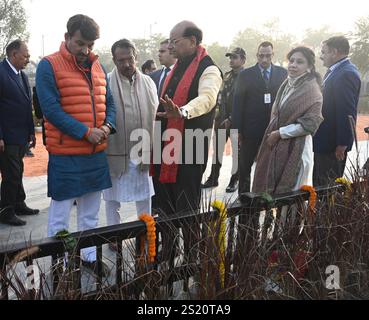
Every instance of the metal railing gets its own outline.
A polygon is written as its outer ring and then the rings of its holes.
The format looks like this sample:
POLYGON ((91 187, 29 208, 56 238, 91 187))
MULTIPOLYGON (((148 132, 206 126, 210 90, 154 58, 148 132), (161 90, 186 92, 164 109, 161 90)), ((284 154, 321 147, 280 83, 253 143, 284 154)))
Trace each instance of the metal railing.
MULTIPOLYGON (((144 285, 155 277, 155 286, 170 285, 179 280, 187 280, 196 273, 196 268, 189 269, 184 263, 175 267, 173 261, 169 264, 171 273, 170 277, 163 275, 168 269, 157 267, 160 263, 160 256, 156 264, 146 265, 144 273, 137 271, 128 281, 123 279, 123 266, 122 241, 136 239, 145 234, 146 228, 145 224, 139 221, 116 225, 70 234, 73 238, 78 240, 75 252, 79 252, 80 249, 95 246, 97 247, 97 264, 96 291, 88 292, 83 296, 93 298, 97 293, 105 289, 111 292, 119 292, 123 286, 126 294, 130 295, 132 299, 139 298, 143 286, 137 286, 137 279, 144 285), (115 283, 107 288, 104 287, 102 268, 103 258, 102 245, 116 242, 118 249, 115 264, 115 283)), ((279 236, 279 221, 281 217, 282 208, 290 207, 305 202, 309 197, 309 192, 297 191, 286 194, 278 195, 268 202, 260 195, 249 193, 245 194, 240 197, 242 201, 238 200, 227 207, 227 247, 226 256, 231 258, 235 266, 240 253, 237 248, 242 243, 251 249, 256 244, 260 246, 276 241, 279 236), (260 219, 262 214, 265 219, 260 219)), ((24 261, 28 266, 33 265, 34 260, 45 257, 52 257, 52 272, 53 294, 48 298, 58 298, 58 293, 62 299, 62 293, 57 291, 62 280, 59 269, 55 267, 66 254, 66 248, 63 241, 52 238, 26 244, 22 242, 0 250, 0 280, 1 288, 0 299, 9 299, 9 281, 5 276, 9 270, 11 263, 21 252, 25 253, 24 261)), ((168 225, 178 228, 195 223, 199 225, 216 220, 219 215, 217 210, 200 213, 188 212, 164 218, 156 218, 157 237, 167 229, 168 225)), ((81 293, 81 279, 80 258, 77 254, 73 259, 74 291, 81 293)), ((340 191, 341 186, 316 188, 318 200, 322 200, 333 192, 340 191)), ((208 230, 204 227, 201 231, 202 240, 206 238, 208 230)), ((299 225, 302 221, 296 221, 295 225, 299 225)), ((167 245, 162 242, 161 246, 167 245)))

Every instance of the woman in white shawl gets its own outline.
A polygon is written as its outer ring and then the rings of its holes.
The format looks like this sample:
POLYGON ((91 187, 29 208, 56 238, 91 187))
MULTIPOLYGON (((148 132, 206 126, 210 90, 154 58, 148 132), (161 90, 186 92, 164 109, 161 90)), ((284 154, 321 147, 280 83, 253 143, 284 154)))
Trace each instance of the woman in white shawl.
POLYGON ((320 87, 321 77, 315 70, 315 53, 307 47, 297 47, 288 53, 288 79, 280 86, 272 111, 270 124, 266 130, 259 152, 256 163, 256 167, 253 185, 253 192, 266 192, 272 194, 278 194, 297 190, 303 185, 307 184, 312 185, 313 159, 312 137, 315 133, 323 120, 321 112, 322 104, 322 95, 320 87))

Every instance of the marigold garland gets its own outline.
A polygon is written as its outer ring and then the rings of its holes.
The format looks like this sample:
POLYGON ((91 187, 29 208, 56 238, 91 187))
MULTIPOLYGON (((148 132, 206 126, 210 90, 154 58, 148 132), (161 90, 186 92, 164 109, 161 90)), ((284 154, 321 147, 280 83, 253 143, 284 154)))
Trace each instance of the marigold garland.
MULTIPOLYGON (((156 254, 156 230, 155 221, 153 217, 151 215, 147 214, 144 214, 140 215, 139 220, 145 222, 147 230, 146 235, 146 236, 148 243, 148 262, 152 264, 155 260, 156 254)), ((143 244, 142 246, 143 241, 141 243, 141 253, 143 256, 144 246, 143 244)))
POLYGON ((227 211, 225 203, 221 201, 217 200, 215 200, 211 205, 211 206, 219 211, 220 217, 219 241, 219 243, 221 259, 219 267, 219 270, 221 282, 222 287, 224 288, 225 274, 225 264, 226 238, 226 229, 227 211))
POLYGON ((352 184, 350 181, 344 178, 337 178, 335 181, 336 183, 345 185, 346 187, 350 189, 352 184))
POLYGON ((335 181, 336 183, 341 184, 345 186, 345 195, 344 193, 345 200, 347 203, 350 199, 352 194, 353 189, 352 188, 352 183, 348 180, 344 178, 337 178, 335 181))
POLYGON ((300 188, 302 191, 306 191, 310 193, 309 202, 309 210, 312 214, 315 213, 315 210, 317 198, 317 194, 315 188, 311 186, 305 185, 300 188))

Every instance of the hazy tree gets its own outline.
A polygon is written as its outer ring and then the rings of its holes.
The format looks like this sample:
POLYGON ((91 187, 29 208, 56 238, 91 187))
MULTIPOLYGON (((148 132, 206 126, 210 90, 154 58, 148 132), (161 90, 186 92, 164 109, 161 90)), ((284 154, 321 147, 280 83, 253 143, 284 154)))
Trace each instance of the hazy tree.
POLYGON ((281 65, 285 62, 286 56, 288 52, 293 46, 296 41, 296 37, 290 34, 285 34, 280 30, 278 18, 273 18, 265 23, 260 30, 252 28, 248 28, 238 33, 232 42, 232 46, 239 46, 245 49, 247 56, 247 65, 249 66, 255 64, 257 60, 256 57, 257 50, 260 43, 265 41, 269 41, 273 43, 275 55, 274 58, 274 63, 281 65))
POLYGON ((22 0, 0 0, 0 58, 2 59, 5 55, 5 51, 6 47, 9 43, 17 38, 28 39, 28 35, 26 32, 26 28, 27 20, 25 10, 22 4, 22 0))
POLYGON ((325 75, 326 69, 323 65, 323 63, 320 58, 322 42, 328 39, 333 36, 338 34, 331 31, 329 26, 325 25, 320 28, 316 29, 312 29, 310 28, 305 30, 304 36, 302 42, 302 44, 309 47, 315 52, 316 56, 316 69, 321 75, 325 75))
POLYGON ((355 41, 352 46, 352 51, 351 58, 352 62, 356 65, 363 74, 369 70, 369 16, 367 17, 362 17, 358 19, 355 23, 356 27, 354 33, 352 34, 355 41))
POLYGON ((99 60, 100 62, 108 73, 112 71, 114 67, 114 63, 112 59, 111 48, 105 47, 102 48, 94 50, 99 57, 99 60))
POLYGON ((160 42, 161 42, 167 38, 164 35, 160 34, 153 34, 149 39, 137 38, 131 40, 135 43, 138 53, 138 64, 139 68, 146 60, 153 59, 156 63, 159 67, 158 52, 160 46, 160 42))
POLYGON ((238 33, 234 38, 231 47, 239 47, 243 48, 246 52, 247 57, 246 66, 250 66, 256 63, 256 56, 258 45, 265 39, 263 34, 258 30, 251 28, 246 28, 245 30, 238 32, 238 33))
POLYGON ((285 67, 287 62, 287 57, 286 57, 288 53, 292 48, 296 46, 296 37, 290 34, 282 34, 278 37, 274 38, 271 42, 273 43, 274 47, 274 63, 278 64, 285 67))
POLYGON ((230 70, 229 63, 229 59, 224 55, 228 52, 228 48, 225 46, 220 45, 218 42, 215 42, 210 45, 206 46, 205 44, 207 50, 209 54, 216 64, 223 72, 223 73, 229 70, 230 70))
POLYGON ((269 41, 273 43, 274 49, 274 60, 273 58, 274 63, 278 64, 282 66, 286 63, 286 57, 288 52, 295 46, 296 42, 296 38, 294 35, 287 33, 283 33, 280 27, 280 22, 279 18, 275 17, 265 22, 262 27, 262 33, 265 40, 262 41, 269 41))
POLYGON ((280 27, 280 20, 278 17, 274 17, 269 20, 265 22, 262 26, 262 33, 265 38, 270 39, 277 39, 282 36, 281 35, 282 33, 280 27))
POLYGON ((317 53, 318 51, 320 52, 322 41, 326 40, 334 35, 338 35, 336 34, 335 34, 330 30, 329 26, 325 25, 320 28, 316 29, 312 29, 310 28, 305 30, 304 36, 302 41, 302 45, 303 44, 309 47, 317 53))

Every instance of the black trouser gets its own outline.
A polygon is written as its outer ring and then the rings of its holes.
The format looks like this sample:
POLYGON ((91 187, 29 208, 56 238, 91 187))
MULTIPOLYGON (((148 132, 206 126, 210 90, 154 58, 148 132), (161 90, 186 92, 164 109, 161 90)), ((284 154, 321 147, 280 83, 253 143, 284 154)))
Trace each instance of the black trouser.
POLYGON ((204 165, 179 165, 176 183, 171 184, 167 183, 159 183, 160 166, 155 166, 156 175, 153 179, 154 182, 155 194, 152 201, 153 209, 161 214, 169 216, 178 213, 194 210, 198 210, 201 196, 201 190, 200 186, 203 172, 204 165))
POLYGON ((239 182, 239 195, 246 192, 250 192, 251 174, 251 169, 256 158, 259 148, 261 141, 259 140, 242 137, 241 143, 240 154, 240 161, 239 165, 240 169, 239 182))
MULTIPOLYGON (((166 217, 174 214, 186 212, 199 212, 201 196, 201 190, 200 185, 203 173, 204 165, 179 165, 177 177, 177 182, 173 184, 159 182, 160 166, 155 166, 155 170, 156 174, 154 178, 155 195, 152 200, 153 212, 158 213, 160 217, 166 217)), ((195 259, 196 255, 196 240, 200 227, 195 219, 182 225, 183 238, 185 257, 191 259, 195 259)), ((178 231, 171 225, 169 225, 161 232, 163 245, 162 252, 162 261, 173 260, 176 254, 174 249, 177 247, 178 231)))
POLYGON ((22 181, 24 168, 23 162, 23 158, 26 150, 26 146, 14 145, 5 145, 5 151, 0 154, 0 168, 2 176, 1 189, 1 206, 4 207, 10 206, 15 207, 17 203, 23 203, 26 197, 24 190, 22 181))
POLYGON ((344 173, 347 157, 347 153, 343 161, 337 160, 335 152, 330 153, 314 153, 314 158, 313 183, 315 187, 322 186, 326 186, 330 184, 335 182, 336 179, 342 177, 344 173))

